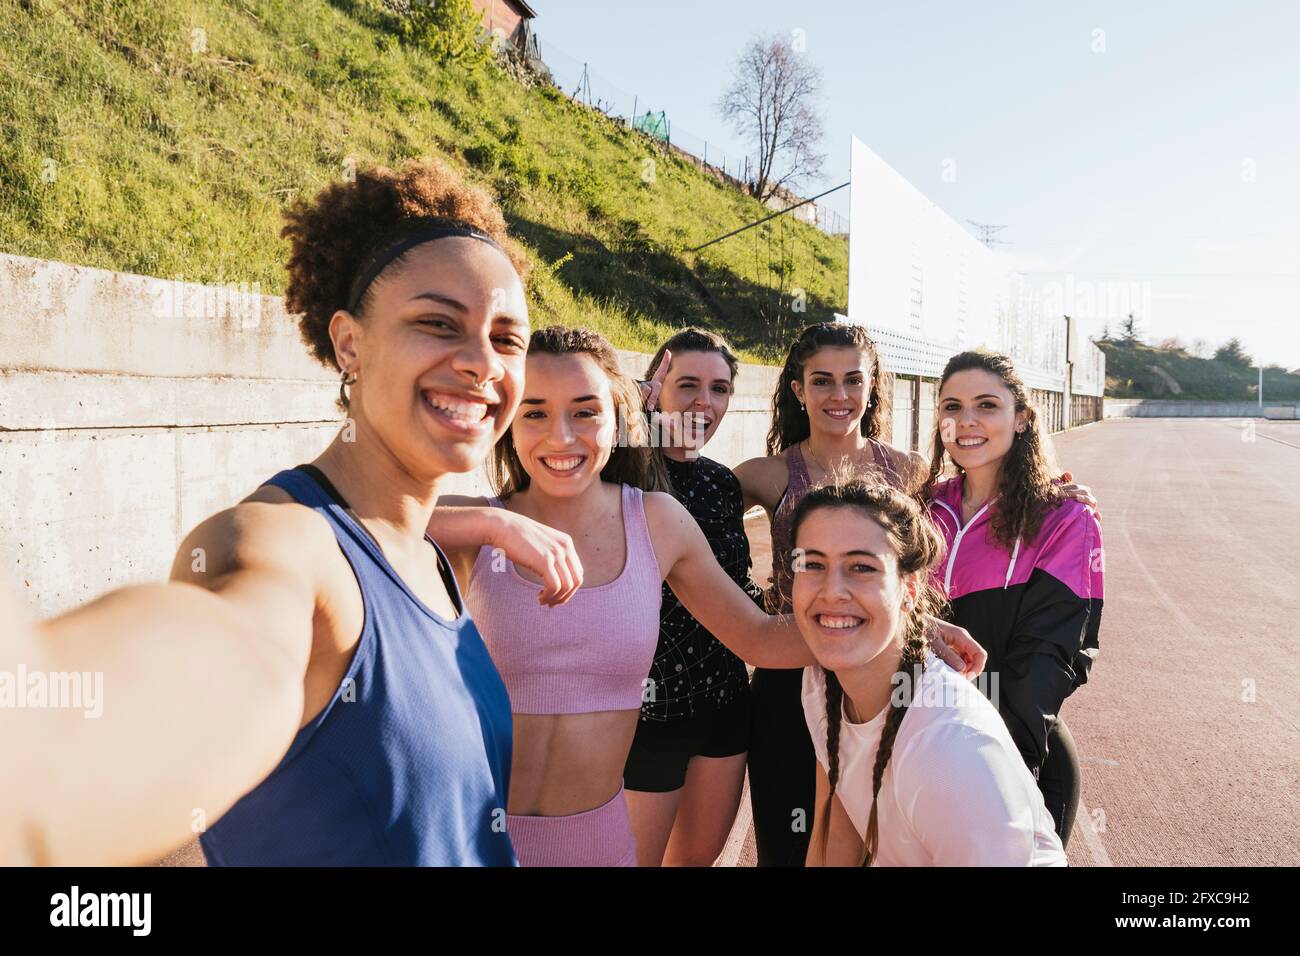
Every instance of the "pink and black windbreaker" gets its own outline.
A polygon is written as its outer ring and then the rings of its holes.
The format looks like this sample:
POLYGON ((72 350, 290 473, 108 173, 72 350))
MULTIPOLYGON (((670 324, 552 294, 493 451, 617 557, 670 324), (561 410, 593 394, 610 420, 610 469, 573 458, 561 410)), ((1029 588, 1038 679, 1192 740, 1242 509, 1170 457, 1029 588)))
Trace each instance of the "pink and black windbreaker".
POLYGON ((1099 520, 1084 504, 1067 499, 1048 512, 1034 540, 1017 540, 1010 552, 993 538, 990 525, 997 498, 983 506, 963 529, 961 523, 962 475, 940 481, 929 505, 929 514, 945 540, 946 553, 932 573, 932 582, 952 603, 951 621, 965 628, 988 651, 987 673, 997 675, 997 703, 1013 738, 1035 778, 1047 754, 1047 742, 1064 699, 1085 682, 1096 654, 1103 601, 1103 556, 1099 520))

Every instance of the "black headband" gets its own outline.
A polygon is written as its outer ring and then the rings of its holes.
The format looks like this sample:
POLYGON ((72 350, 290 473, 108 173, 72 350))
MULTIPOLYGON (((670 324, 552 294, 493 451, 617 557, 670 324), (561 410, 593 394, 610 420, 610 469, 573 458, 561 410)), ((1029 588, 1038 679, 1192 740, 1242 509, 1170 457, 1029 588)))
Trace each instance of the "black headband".
POLYGON ((433 240, 451 237, 463 237, 472 238, 485 242, 503 252, 498 242, 484 232, 464 224, 445 224, 430 226, 409 234, 393 243, 383 247, 370 258, 368 267, 359 272, 351 287, 346 307, 347 311, 355 313, 361 299, 378 274, 397 258, 416 246, 433 240))

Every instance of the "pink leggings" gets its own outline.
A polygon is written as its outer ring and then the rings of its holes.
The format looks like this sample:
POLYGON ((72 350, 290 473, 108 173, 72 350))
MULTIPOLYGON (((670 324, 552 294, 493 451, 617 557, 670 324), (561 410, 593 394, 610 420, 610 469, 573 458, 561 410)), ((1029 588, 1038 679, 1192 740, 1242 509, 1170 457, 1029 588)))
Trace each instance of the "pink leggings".
POLYGON ((588 811, 558 817, 507 815, 507 828, 520 865, 526 867, 595 867, 636 866, 635 840, 631 831, 624 791, 621 785, 618 793, 604 805, 588 811))

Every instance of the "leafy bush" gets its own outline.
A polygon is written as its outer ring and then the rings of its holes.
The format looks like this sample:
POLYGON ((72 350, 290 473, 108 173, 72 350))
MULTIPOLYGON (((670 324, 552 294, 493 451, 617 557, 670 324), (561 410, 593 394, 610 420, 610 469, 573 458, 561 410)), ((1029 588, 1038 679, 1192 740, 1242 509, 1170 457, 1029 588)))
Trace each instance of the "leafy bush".
POLYGON ((486 64, 491 56, 491 50, 481 27, 480 17, 469 0, 411 0, 409 12, 402 22, 402 33, 407 42, 422 48, 443 64, 454 62, 467 67, 477 67, 486 64))

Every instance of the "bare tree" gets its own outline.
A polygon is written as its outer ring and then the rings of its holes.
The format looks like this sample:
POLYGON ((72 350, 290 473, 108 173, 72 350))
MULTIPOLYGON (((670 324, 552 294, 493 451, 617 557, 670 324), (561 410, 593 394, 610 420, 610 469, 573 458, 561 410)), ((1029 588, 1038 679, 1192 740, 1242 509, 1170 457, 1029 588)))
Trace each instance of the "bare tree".
POLYGON ((733 83, 717 104, 721 116, 732 124, 736 131, 754 142, 757 153, 756 173, 749 189, 761 201, 766 201, 779 189, 794 190, 804 178, 819 176, 826 155, 816 152, 823 134, 822 121, 814 106, 823 81, 821 71, 794 49, 789 38, 776 34, 751 40, 736 62, 733 83))

